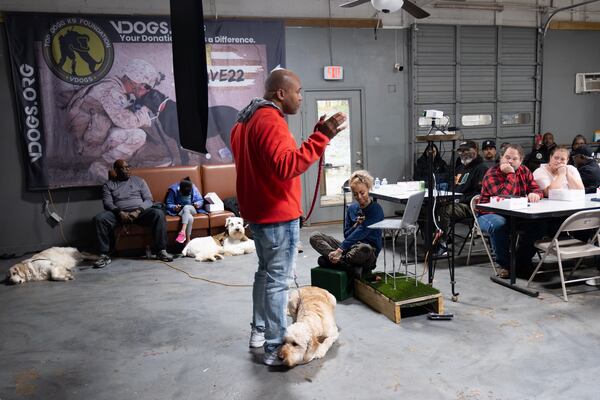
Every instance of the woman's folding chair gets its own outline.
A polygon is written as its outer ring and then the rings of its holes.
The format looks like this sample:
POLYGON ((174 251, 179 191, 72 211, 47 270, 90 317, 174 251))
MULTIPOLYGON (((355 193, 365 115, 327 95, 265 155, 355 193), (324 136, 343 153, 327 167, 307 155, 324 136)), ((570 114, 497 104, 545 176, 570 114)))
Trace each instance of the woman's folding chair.
POLYGON ((581 263, 583 258, 600 255, 600 248, 598 245, 598 235, 600 231, 600 210, 593 210, 589 211, 581 211, 574 214, 567 218, 562 224, 552 239, 539 241, 535 243, 535 247, 544 253, 537 266, 528 281, 527 286, 529 286, 536 275, 547 271, 539 271, 547 256, 551 255, 557 258, 563 296, 565 301, 568 301, 566 286, 567 283, 582 281, 599 278, 600 276, 565 280, 562 261, 570 259, 579 259, 569 275, 570 279, 581 263), (594 233, 587 242, 570 237, 565 239, 558 239, 562 232, 574 232, 594 229, 594 233))

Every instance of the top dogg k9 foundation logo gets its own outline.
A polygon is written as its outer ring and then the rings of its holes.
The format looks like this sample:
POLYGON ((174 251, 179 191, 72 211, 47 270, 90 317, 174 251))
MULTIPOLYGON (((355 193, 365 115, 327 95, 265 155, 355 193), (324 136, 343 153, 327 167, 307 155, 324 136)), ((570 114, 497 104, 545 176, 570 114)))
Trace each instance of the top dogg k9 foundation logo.
POLYGON ((104 31, 96 23, 83 18, 75 17, 58 20, 51 26, 43 41, 43 53, 45 61, 56 76, 68 83, 83 85, 90 84, 103 78, 111 69, 114 58, 114 49, 112 43, 104 31))

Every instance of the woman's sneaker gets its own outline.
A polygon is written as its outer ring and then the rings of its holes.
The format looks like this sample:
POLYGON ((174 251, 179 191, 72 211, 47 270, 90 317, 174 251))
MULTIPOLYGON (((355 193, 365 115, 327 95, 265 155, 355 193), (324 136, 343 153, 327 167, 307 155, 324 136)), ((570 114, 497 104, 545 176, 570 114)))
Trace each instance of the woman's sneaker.
POLYGON ((184 243, 186 239, 186 237, 185 232, 182 231, 181 230, 175 240, 179 243, 184 243))
POLYGON ((263 347, 263 346, 265 342, 265 336, 264 332, 261 332, 257 330, 257 329, 253 327, 251 331, 251 333, 249 343, 249 347, 252 348, 258 348, 263 347))

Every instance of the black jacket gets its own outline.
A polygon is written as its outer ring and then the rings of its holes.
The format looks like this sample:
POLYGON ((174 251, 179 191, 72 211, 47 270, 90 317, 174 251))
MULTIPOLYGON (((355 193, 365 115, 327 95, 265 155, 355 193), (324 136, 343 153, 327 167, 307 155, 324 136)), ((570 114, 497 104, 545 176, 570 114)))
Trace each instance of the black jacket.
MULTIPOLYGON (((413 180, 418 181, 424 181, 427 186, 428 182, 428 176, 427 149, 425 149, 423 153, 417 160, 415 164, 414 171, 413 180)), ((433 171, 435 175, 437 183, 448 183, 449 173, 448 165, 446 163, 442 158, 438 150, 436 156, 434 159, 433 171)), ((436 149, 437 151, 437 146, 433 145, 436 149)))
POLYGON ((473 197, 481 193, 482 185, 482 181, 488 169, 481 156, 477 156, 472 162, 465 166, 462 162, 456 169, 455 182, 455 191, 463 194, 460 201, 463 203, 468 204, 473 197))
POLYGON ((578 171, 581 177, 586 193, 595 193, 597 188, 600 187, 600 167, 594 159, 590 159, 585 164, 578 168, 578 171))
POLYGON ((548 163, 551 151, 557 146, 554 144, 550 146, 542 145, 540 148, 536 150, 535 149, 525 157, 524 164, 528 167, 531 172, 535 172, 534 171, 541 166, 540 165, 544 163, 548 163))

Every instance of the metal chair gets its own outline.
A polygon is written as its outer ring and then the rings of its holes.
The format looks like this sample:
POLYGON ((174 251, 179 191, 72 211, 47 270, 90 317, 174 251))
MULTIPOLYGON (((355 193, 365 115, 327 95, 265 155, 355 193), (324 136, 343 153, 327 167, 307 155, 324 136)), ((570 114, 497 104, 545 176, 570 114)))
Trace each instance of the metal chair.
POLYGON ((548 255, 556 256, 558 263, 558 267, 564 300, 568 302, 566 287, 566 283, 569 283, 600 278, 600 276, 565 280, 562 261, 569 259, 579 259, 571 271, 568 278, 571 278, 573 274, 582 262, 583 258, 600 255, 600 248, 598 245, 598 235, 600 231, 600 210, 595 210, 591 211, 581 211, 574 214, 567 218, 562 224, 552 239, 539 241, 535 243, 535 247, 539 250, 545 252, 528 281, 526 286, 530 285, 535 275, 549 271, 539 271, 541 267, 548 255), (559 239, 560 233, 581 231, 591 229, 595 229, 594 235, 586 242, 571 237, 566 239, 559 239))
MULTIPOLYGON (((417 285, 417 234, 418 226, 417 221, 425 194, 424 190, 411 195, 408 199, 404 213, 401 219, 393 218, 388 218, 367 227, 373 229, 382 229, 384 260, 384 277, 386 284, 388 275, 394 280, 394 289, 396 289, 396 279, 395 246, 396 238, 400 235, 404 236, 405 252, 404 265, 405 263, 405 275, 407 280, 409 275, 408 266, 408 236, 412 234, 414 243, 414 270, 411 274, 415 279, 415 285, 417 285), (385 239, 388 234, 392 237, 392 275, 387 274, 387 263, 385 239)), ((400 268, 402 264, 402 259, 400 259, 400 268)))
POLYGON ((471 233, 471 239, 469 245, 469 249, 467 257, 466 265, 469 265, 475 238, 477 234, 481 237, 483 245, 495 274, 497 275, 497 271, 493 257, 487 242, 489 239, 489 234, 482 232, 477 220, 476 208, 480 195, 476 195, 471 199, 470 204, 470 208, 474 218, 473 227, 471 233))

